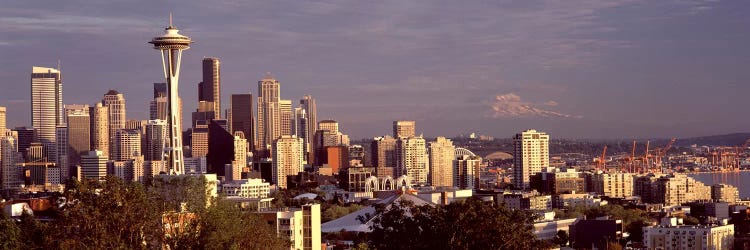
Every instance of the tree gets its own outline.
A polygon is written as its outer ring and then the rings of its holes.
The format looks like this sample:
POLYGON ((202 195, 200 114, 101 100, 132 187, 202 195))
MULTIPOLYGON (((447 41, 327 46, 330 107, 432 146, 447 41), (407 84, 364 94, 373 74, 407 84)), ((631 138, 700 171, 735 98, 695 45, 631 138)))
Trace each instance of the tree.
POLYGON ((20 249, 22 245, 23 241, 20 228, 12 219, 6 218, 4 213, 0 213, 0 249, 20 249))
POLYGON ((443 249, 447 247, 455 249, 532 249, 538 241, 532 231, 533 215, 526 211, 508 209, 502 206, 494 206, 476 198, 471 198, 461 202, 457 202, 444 206, 432 207, 428 205, 418 206, 406 201, 395 203, 388 207, 380 206, 376 208, 376 214, 370 237, 371 246, 376 249, 443 249))
POLYGON ((554 243, 562 247, 567 246, 569 241, 569 236, 567 232, 563 230, 559 230, 556 235, 553 239, 554 243))

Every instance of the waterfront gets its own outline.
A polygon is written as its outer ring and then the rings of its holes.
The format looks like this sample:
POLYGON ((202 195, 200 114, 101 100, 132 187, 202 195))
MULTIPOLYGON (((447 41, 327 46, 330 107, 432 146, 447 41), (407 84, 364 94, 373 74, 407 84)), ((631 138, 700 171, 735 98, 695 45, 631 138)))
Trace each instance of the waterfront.
POLYGON ((737 187, 739 191, 740 198, 745 199, 750 198, 750 171, 741 171, 739 172, 711 172, 693 173, 687 174, 690 176, 695 178, 695 179, 704 183, 707 185, 712 185, 718 183, 722 183, 731 185, 737 187))

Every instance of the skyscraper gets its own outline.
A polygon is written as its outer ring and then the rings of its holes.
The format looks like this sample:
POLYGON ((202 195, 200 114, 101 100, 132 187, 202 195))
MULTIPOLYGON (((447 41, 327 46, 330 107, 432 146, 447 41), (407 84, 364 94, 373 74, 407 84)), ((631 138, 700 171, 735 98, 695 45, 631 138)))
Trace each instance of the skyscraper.
POLYGON ((409 137, 416 136, 415 131, 415 121, 393 121, 393 137, 397 139, 400 138, 404 138, 409 137))
POLYGON ((59 169, 59 177, 61 181, 67 180, 69 176, 70 163, 69 142, 69 138, 68 129, 66 125, 61 125, 56 128, 56 148, 56 159, 54 159, 56 165, 59 169))
POLYGON ((68 145, 68 162, 71 167, 79 163, 80 159, 80 155, 90 151, 91 145, 91 117, 89 112, 90 108, 88 105, 65 105, 65 120, 67 121, 68 145))
POLYGON ((479 172, 481 161, 481 157, 474 155, 458 155, 453 162, 453 186, 462 189, 473 189, 478 188, 479 172))
POLYGON ((272 175, 273 182, 280 188, 287 189, 287 176, 296 175, 300 172, 304 171, 303 148, 303 140, 294 136, 282 136, 275 141, 273 151, 272 149, 273 155, 272 175))
POLYGON ((382 137, 375 137, 372 142, 371 147, 371 152, 372 166, 376 167, 376 175, 381 178, 386 176, 387 174, 383 172, 388 172, 392 173, 394 171, 381 171, 379 170, 392 169, 398 165, 396 155, 396 141, 398 141, 391 136, 387 135, 382 137))
POLYGON ((394 170, 396 176, 406 175, 410 177, 412 186, 426 185, 428 180, 427 179, 429 168, 428 158, 426 152, 426 143, 424 138, 420 137, 408 137, 406 138, 402 138, 398 140, 396 146, 397 166, 394 170))
POLYGON ((19 168, 17 163, 22 160, 23 156, 18 151, 17 136, 17 132, 13 131, 6 131, 3 138, 0 138, 0 159, 3 159, 0 162, 0 184, 2 189, 18 189, 22 183, 21 181, 19 168))
MULTIPOLYGON (((114 137, 117 130, 125 129, 126 113, 125 100, 123 95, 115 90, 109 90, 104 96, 102 101, 102 105, 108 108, 108 115, 109 127, 108 129, 110 138, 110 142, 114 141, 114 137)), ((116 150, 115 147, 118 145, 114 143, 110 143, 110 151, 109 159, 116 158, 114 155, 110 155, 116 150)))
POLYGON ((317 109, 316 100, 309 95, 305 95, 300 101, 300 107, 304 110, 306 115, 307 131, 305 135, 304 140, 307 145, 306 147, 307 161, 309 162, 313 162, 314 152, 312 152, 312 142, 314 135, 315 131, 317 131, 317 109))
POLYGON ((221 119, 220 82, 220 62, 218 58, 209 57, 202 59, 202 81, 199 85, 199 101, 210 102, 210 106, 213 106, 209 109, 214 115, 215 119, 221 119))
MULTIPOLYGON (((154 83, 154 99, 151 101, 149 106, 150 110, 149 120, 167 120, 168 106, 168 95, 166 83, 154 83)), ((177 131, 182 131, 183 126, 182 113, 182 103, 181 98, 178 97, 178 127, 177 131)))
POLYGON ((149 120, 146 126, 146 132, 145 137, 143 141, 144 144, 143 149, 144 160, 149 161, 162 161, 162 156, 163 150, 166 140, 167 124, 165 120, 149 120))
POLYGON ((258 82, 258 121, 257 142, 256 149, 260 151, 268 151, 274 142, 281 134, 280 107, 280 83, 270 75, 266 75, 262 80, 258 82))
POLYGON ((249 150, 252 151, 254 144, 254 135, 253 98, 252 94, 233 94, 230 98, 230 121, 232 133, 239 131, 242 131, 249 145, 249 150))
MULTIPOLYGON (((4 107, 0 106, 0 135, 2 135, 3 135, 7 127, 6 121, 7 113, 6 107, 4 107)), ((0 136, 1 138, 2 136, 0 136)))
POLYGON ((232 163, 235 158, 234 147, 234 136, 228 132, 226 125, 226 120, 212 120, 208 126, 208 152, 206 156, 208 167, 208 173, 215 173, 219 176, 226 176, 225 170, 225 166, 232 163))
MULTIPOLYGON (((37 135, 37 139, 46 147, 50 148, 54 147, 55 134, 56 126, 63 124, 62 83, 61 72, 57 69, 33 66, 32 70, 31 79, 31 103, 32 125, 37 135)), ((53 154, 55 152, 47 152, 53 154)))
POLYGON ((305 156, 305 160, 308 162, 312 162, 308 153, 311 148, 311 143, 310 138, 311 138, 308 124, 309 120, 307 115, 306 110, 301 107, 294 108, 293 115, 292 134, 298 137, 303 139, 305 156))
POLYGON ((429 152, 430 174, 430 185, 437 187, 443 186, 444 187, 450 187, 454 186, 453 181, 453 162, 455 158, 455 147, 450 139, 446 139, 445 137, 437 137, 436 141, 429 143, 429 152))
POLYGON ((103 106, 101 103, 97 103, 94 107, 90 107, 89 111, 91 124, 90 129, 91 136, 90 137, 91 147, 90 147, 92 151, 96 150, 105 153, 103 154, 109 155, 109 147, 110 143, 109 130, 109 112, 108 107, 103 106))
POLYGON ((125 129, 120 129, 115 132, 114 141, 115 145, 112 160, 117 161, 125 161, 133 159, 141 155, 141 135, 139 130, 125 129))
POLYGON ((524 131, 515 135, 513 139, 513 159, 514 163, 513 168, 513 184, 516 189, 528 189, 530 184, 530 176, 540 173, 543 167, 549 167, 549 135, 543 132, 538 132, 532 129, 524 131))
POLYGON ((292 108, 292 100, 279 100, 280 117, 280 121, 281 135, 292 135, 292 125, 294 121, 293 117, 292 108))
POLYGON ((182 149, 182 141, 179 123, 180 116, 178 107, 179 107, 178 83, 182 51, 188 49, 192 41, 189 37, 179 34, 179 30, 172 25, 170 15, 170 24, 165 30, 165 34, 159 37, 153 38, 149 43, 153 44, 155 49, 160 50, 162 58, 162 64, 165 77, 167 81, 168 113, 167 117, 168 129, 168 136, 169 140, 165 149, 165 160, 168 166, 167 169, 170 174, 182 174, 184 171, 184 163, 182 149))

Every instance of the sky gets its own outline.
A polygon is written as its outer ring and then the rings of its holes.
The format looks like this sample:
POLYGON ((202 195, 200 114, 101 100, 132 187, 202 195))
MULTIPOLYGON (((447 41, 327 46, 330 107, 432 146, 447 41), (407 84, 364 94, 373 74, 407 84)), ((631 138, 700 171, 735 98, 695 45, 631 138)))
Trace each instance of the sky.
POLYGON ((95 104, 110 89, 118 90, 127 98, 127 119, 147 119, 153 82, 164 82, 159 54, 146 42, 162 33, 172 12, 175 26, 196 42, 183 56, 180 84, 186 119, 197 106, 197 85, 201 78, 202 57, 221 58, 222 109, 227 109, 230 94, 257 93, 257 82, 269 71, 281 84, 281 97, 296 102, 308 93, 318 100, 318 119, 339 120, 341 130, 356 139, 390 134, 392 120, 417 120, 417 132, 429 137, 466 135, 473 132, 504 138, 526 129, 542 130, 558 138, 621 138, 686 137, 749 131, 750 80, 750 1, 662 0, 657 1, 611 0, 454 1, 450 0, 316 1, 277 0, 273 1, 156 1, 152 0, 120 1, 0 1, 0 105, 8 108, 8 127, 30 126, 30 74, 32 66, 56 67, 58 59, 62 64, 64 104, 95 104))

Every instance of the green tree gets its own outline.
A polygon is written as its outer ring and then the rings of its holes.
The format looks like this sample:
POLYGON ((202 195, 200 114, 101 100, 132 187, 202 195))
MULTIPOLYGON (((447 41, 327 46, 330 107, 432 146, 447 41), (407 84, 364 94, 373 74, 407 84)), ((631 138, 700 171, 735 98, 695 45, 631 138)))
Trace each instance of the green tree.
POLYGON ((511 210, 501 206, 494 206, 474 197, 461 202, 457 202, 444 206, 432 207, 428 205, 416 206, 408 202, 401 202, 393 204, 388 208, 381 206, 376 208, 376 215, 373 221, 372 232, 370 236, 371 246, 376 249, 443 249, 447 247, 454 249, 530 249, 535 247, 538 242, 532 232, 533 215, 526 211, 511 210))
POLYGON ((0 249, 20 249, 23 242, 21 230, 17 224, 11 219, 5 217, 4 213, 0 213, 0 249))

